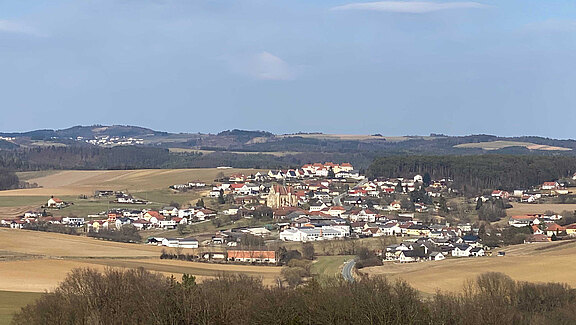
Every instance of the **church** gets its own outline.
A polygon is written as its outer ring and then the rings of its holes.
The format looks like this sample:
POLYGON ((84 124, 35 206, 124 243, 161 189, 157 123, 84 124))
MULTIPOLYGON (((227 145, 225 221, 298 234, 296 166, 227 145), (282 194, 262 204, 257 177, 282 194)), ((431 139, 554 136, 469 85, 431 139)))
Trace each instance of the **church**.
POLYGON ((267 200, 267 206, 271 208, 290 207, 298 205, 298 199, 293 188, 290 186, 285 186, 276 184, 271 187, 267 200))

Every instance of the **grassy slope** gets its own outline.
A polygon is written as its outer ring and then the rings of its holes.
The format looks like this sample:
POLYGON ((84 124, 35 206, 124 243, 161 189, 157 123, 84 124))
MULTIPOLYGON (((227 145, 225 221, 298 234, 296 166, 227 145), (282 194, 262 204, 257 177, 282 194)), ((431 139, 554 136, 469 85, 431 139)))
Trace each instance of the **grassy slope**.
POLYGON ((18 312, 20 308, 32 302, 38 298, 43 294, 39 293, 19 292, 6 291, 0 291, 0 324, 9 324, 11 320, 14 313, 18 312))
POLYGON ((311 273, 316 276, 323 277, 332 277, 340 275, 340 268, 344 262, 354 258, 354 256, 350 255, 342 255, 338 256, 319 256, 312 266, 311 273))

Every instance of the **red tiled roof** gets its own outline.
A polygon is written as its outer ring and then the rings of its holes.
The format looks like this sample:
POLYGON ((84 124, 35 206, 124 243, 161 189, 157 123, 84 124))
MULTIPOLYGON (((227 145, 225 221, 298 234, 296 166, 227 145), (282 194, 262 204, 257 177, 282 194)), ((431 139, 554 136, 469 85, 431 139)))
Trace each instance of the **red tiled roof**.
POLYGON ((567 228, 557 225, 559 224, 554 223, 549 225, 548 226, 546 229, 548 231, 563 231, 567 228))
POLYGON ((529 220, 533 220, 537 218, 537 216, 535 215, 520 215, 518 216, 512 216, 511 219, 516 219, 529 220))
POLYGON ((160 216, 159 212, 151 210, 146 213, 152 217, 160 218, 160 216))
POLYGON ((234 250, 230 250, 226 253, 228 253, 228 258, 256 258, 271 259, 275 259, 276 257, 276 252, 274 251, 254 251, 234 250))
POLYGON ((293 187, 289 186, 274 185, 274 190, 277 193, 281 193, 279 194, 283 195, 290 193, 294 193, 293 187))

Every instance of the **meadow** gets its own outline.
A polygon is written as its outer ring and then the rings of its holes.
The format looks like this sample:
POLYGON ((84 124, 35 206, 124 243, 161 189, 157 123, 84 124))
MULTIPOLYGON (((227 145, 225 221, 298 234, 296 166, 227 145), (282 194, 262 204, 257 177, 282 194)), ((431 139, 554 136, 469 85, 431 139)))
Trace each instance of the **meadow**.
POLYGON ((316 276, 321 277, 339 277, 341 270, 341 268, 345 262, 351 260, 356 256, 350 255, 339 255, 337 256, 318 256, 312 265, 311 269, 311 273, 316 276))
POLYGON ((23 306, 34 301, 42 295, 41 293, 15 292, 4 291, 0 291, 0 324, 9 324, 13 314, 18 311, 23 306))

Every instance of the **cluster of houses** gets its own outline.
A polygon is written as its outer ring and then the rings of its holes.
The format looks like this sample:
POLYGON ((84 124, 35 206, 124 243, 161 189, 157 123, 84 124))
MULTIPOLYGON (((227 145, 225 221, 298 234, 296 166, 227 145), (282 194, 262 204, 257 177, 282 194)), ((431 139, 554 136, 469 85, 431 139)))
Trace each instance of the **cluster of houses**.
POLYGON ((105 219, 93 220, 88 223, 88 230, 97 232, 102 228, 107 229, 112 226, 118 229, 125 225, 131 225, 140 230, 144 230, 152 228, 171 229, 175 229, 179 225, 185 225, 208 220, 216 216, 216 211, 203 207, 192 207, 181 209, 174 207, 165 207, 158 211, 145 209, 141 210, 117 209, 108 211, 105 219))
POLYGON ((564 217, 560 215, 530 214, 527 215, 519 215, 510 217, 508 223, 511 227, 531 227, 532 234, 526 242, 546 242, 567 237, 576 237, 576 223, 563 226, 558 225, 558 222, 564 217))
POLYGON ((78 141, 82 141, 94 145, 107 147, 111 146, 128 145, 140 145, 144 144, 144 139, 140 138, 111 136, 96 136, 92 138, 88 139, 80 136, 75 139, 78 141))
MULTIPOLYGON (((185 225, 212 219, 216 216, 217 211, 203 207, 178 208, 169 206, 161 209, 159 211, 147 209, 113 209, 97 215, 88 215, 87 217, 67 216, 53 216, 47 215, 45 211, 29 211, 25 213, 20 218, 0 219, 0 226, 22 229, 40 222, 44 223, 62 225, 69 227, 79 228, 86 227, 87 231, 92 231, 97 232, 101 229, 119 229, 125 225, 131 225, 140 230, 144 230, 152 228, 170 229, 174 229, 180 224, 185 225)), ((57 198, 51 197, 48 202, 47 206, 56 208, 63 207, 65 203, 57 198)), ((105 196, 114 196, 119 194, 114 192, 111 194, 106 191, 101 191, 96 195, 105 196)))
POLYGON ((207 186, 208 185, 204 182, 199 180, 194 180, 196 181, 191 181, 185 184, 175 184, 169 187, 172 189, 178 191, 185 191, 194 189, 203 188, 207 186))
MULTIPOLYGON (((217 262, 244 263, 273 264, 278 263, 277 252, 273 250, 264 250, 246 249, 242 250, 238 249, 228 249, 223 251, 218 251, 196 252, 192 255, 195 260, 217 262)), ((147 244, 167 247, 171 248, 194 249, 199 248, 199 241, 194 238, 171 238, 151 237, 147 239, 147 244)))
POLYGON ((5 227, 9 227, 13 229, 23 229, 35 224, 39 222, 62 225, 69 227, 77 228, 85 226, 85 218, 83 217, 72 216, 62 217, 57 217, 44 215, 42 212, 34 211, 27 211, 22 217, 17 219, 13 218, 7 219, 0 219, 0 226, 5 227))
POLYGON ((479 237, 475 235, 467 235, 459 236, 449 236, 433 238, 425 237, 405 241, 400 244, 387 246, 385 251, 379 253, 385 261, 394 261, 403 263, 425 261, 438 261, 443 260, 447 257, 477 257, 486 255, 486 249, 481 242, 479 237))
MULTIPOLYGON (((427 260, 441 260, 447 257, 470 257, 483 256, 490 253, 477 236, 478 231, 469 224, 452 225, 423 223, 415 217, 415 213, 438 211, 439 207, 432 199, 456 192, 451 187, 452 179, 427 180, 425 187, 422 175, 406 178, 366 179, 349 163, 336 164, 328 162, 307 164, 295 169, 277 170, 249 175, 236 174, 217 180, 208 194, 214 198, 225 198, 227 205, 225 210, 219 211, 199 206, 182 208, 169 206, 157 210, 124 208, 110 210, 98 215, 84 217, 53 217, 34 212, 27 213, 20 219, 0 220, 0 226, 25 229, 28 224, 40 221, 72 227, 84 227, 88 231, 97 232, 101 229, 119 229, 129 224, 140 230, 155 228, 170 229, 216 218, 218 214, 248 217, 257 209, 267 209, 275 221, 273 226, 236 228, 219 232, 207 243, 200 243, 194 238, 151 238, 148 243, 173 248, 197 248, 206 244, 233 247, 237 246, 241 238, 247 234, 270 240, 305 242, 369 237, 396 236, 405 239, 402 244, 389 246, 380 254, 385 261, 412 262, 427 260), (398 195, 426 197, 423 201, 413 202, 409 212, 398 199, 398 195)), ((557 215, 527 215, 510 217, 509 227, 531 227, 533 233, 529 241, 549 241, 564 236, 576 236, 576 225, 561 226, 556 223, 563 218, 557 215)), ((526 202, 533 202, 546 195, 561 195, 565 189, 559 182, 546 182, 535 191, 514 191, 494 190, 490 195, 477 198, 485 201, 496 198, 508 200, 514 198, 526 202)), ((207 254, 207 259, 221 259, 225 261, 258 262, 272 263, 277 258, 263 253, 256 257, 238 250, 229 250, 225 253, 207 254)), ((95 192, 95 197, 113 197, 116 203, 147 203, 126 193, 107 190, 95 192)), ((207 187, 206 182, 192 181, 187 183, 171 185, 172 190, 181 191, 207 187)), ((45 206, 54 209, 64 208, 68 204, 52 196, 45 206)))
POLYGON ((514 201, 525 203, 538 203, 542 199, 546 197, 550 197, 569 194, 569 190, 566 188, 566 184, 555 181, 545 182, 538 186, 527 190, 518 189, 513 191, 497 190, 492 191, 491 195, 482 196, 476 199, 481 199, 485 202, 492 198, 497 198, 514 201))
POLYGON ((329 162, 323 163, 306 164, 297 169, 279 170, 270 170, 267 175, 269 177, 277 181, 288 179, 321 178, 350 179, 363 180, 365 176, 360 175, 359 171, 354 169, 354 167, 349 163, 336 164, 329 162))
POLYGON ((134 198, 133 196, 127 193, 121 192, 116 192, 115 194, 115 198, 114 202, 116 203, 127 204, 147 204, 150 203, 146 200, 134 198))

